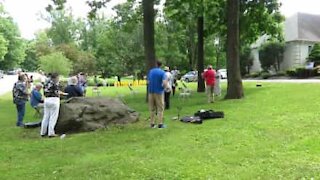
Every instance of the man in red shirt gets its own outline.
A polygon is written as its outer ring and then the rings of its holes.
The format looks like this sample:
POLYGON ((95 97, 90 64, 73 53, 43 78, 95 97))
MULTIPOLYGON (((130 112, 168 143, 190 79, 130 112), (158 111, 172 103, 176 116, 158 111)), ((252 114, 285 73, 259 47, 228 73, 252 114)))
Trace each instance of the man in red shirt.
POLYGON ((206 83, 206 90, 208 98, 208 103, 213 103, 214 99, 214 90, 215 78, 215 74, 216 74, 215 70, 213 70, 211 65, 210 64, 203 74, 203 77, 206 83))

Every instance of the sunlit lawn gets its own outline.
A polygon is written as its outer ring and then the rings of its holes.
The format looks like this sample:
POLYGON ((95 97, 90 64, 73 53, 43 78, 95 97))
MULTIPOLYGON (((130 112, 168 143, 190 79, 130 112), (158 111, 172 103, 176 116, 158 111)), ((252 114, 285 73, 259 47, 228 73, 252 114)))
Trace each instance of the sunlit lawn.
MULTIPOLYGON (((246 97, 242 100, 234 100, 226 101, 221 98, 213 104, 207 104, 204 93, 198 94, 194 92, 189 100, 182 100, 177 97, 172 98, 172 108, 165 112, 166 129, 149 129, 147 105, 145 101, 145 87, 134 87, 137 94, 132 95, 127 87, 103 88, 102 96, 117 96, 123 99, 131 107, 141 113, 141 118, 138 123, 123 127, 114 127, 89 133, 67 135, 64 139, 44 139, 39 137, 39 129, 23 129, 15 127, 16 112, 12 102, 10 94, 0 97, 0 179, 260 179, 320 179, 320 143, 319 139, 320 129, 320 98, 319 94, 320 84, 274 84, 266 83, 260 88, 255 87, 255 83, 245 83, 245 90, 246 97), (200 125, 186 124, 170 119, 177 115, 178 106, 182 107, 181 115, 191 115, 199 109, 213 109, 225 112, 225 119, 209 120, 200 125)), ((33 112, 28 104, 28 111, 25 121, 33 121, 33 112)), ((89 89, 88 95, 93 95, 89 89)))

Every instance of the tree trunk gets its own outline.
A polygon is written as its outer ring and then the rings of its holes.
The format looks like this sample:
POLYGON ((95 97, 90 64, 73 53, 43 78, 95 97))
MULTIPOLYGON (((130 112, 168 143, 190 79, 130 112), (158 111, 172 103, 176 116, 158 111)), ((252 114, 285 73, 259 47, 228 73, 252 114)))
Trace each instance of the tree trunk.
POLYGON ((196 57, 196 48, 194 36, 195 34, 194 28, 196 28, 193 25, 189 24, 188 27, 187 35, 188 37, 189 38, 187 43, 189 64, 189 70, 193 70, 194 66, 194 64, 196 57))
POLYGON ((219 60, 219 50, 217 46, 215 47, 216 49, 216 70, 220 69, 219 60))
MULTIPOLYGON (((144 39, 145 53, 146 65, 147 63, 146 72, 148 73, 150 69, 154 68, 156 65, 155 49, 154 40, 154 0, 143 0, 143 7, 144 27, 144 39)), ((146 101, 148 101, 148 84, 147 87, 146 101)))
POLYGON ((147 71, 148 71, 156 66, 155 48, 154 41, 154 0, 143 0, 143 6, 144 26, 144 40, 145 52, 145 56, 147 67, 147 71))
POLYGON ((198 18, 198 61, 197 65, 198 73, 198 85, 197 92, 205 92, 205 86, 204 81, 201 74, 204 70, 204 20, 203 16, 199 17, 198 18))
POLYGON ((239 99, 243 97, 244 96, 241 75, 240 71, 239 50, 239 12, 240 0, 227 0, 227 74, 228 82, 227 93, 225 97, 227 99, 239 99))

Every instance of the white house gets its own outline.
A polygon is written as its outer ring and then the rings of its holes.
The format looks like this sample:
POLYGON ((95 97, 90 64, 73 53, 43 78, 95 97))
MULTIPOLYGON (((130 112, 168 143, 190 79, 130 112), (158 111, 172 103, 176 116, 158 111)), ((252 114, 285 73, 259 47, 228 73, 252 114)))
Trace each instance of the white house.
MULTIPOLYGON (((320 42, 320 15, 316 15, 303 13, 298 13, 286 19, 284 25, 285 49, 283 62, 281 63, 280 67, 282 71, 297 67, 305 66, 306 64, 307 58, 312 49, 313 45, 318 42, 320 42)), ((259 58, 259 48, 263 43, 267 41, 268 37, 263 35, 256 43, 252 45, 252 55, 254 59, 253 65, 251 69, 251 72, 261 71, 260 63, 259 58)))

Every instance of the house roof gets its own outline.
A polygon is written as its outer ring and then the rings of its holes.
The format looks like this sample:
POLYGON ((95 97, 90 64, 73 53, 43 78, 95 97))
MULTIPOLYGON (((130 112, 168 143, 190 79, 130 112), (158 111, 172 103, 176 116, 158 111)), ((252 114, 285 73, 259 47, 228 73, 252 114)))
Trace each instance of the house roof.
POLYGON ((303 41, 320 42, 320 15, 316 15, 304 13, 298 13, 286 19, 285 24, 285 40, 286 42, 295 41, 303 41))

